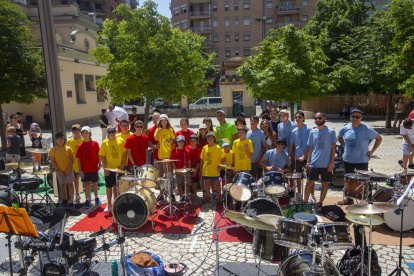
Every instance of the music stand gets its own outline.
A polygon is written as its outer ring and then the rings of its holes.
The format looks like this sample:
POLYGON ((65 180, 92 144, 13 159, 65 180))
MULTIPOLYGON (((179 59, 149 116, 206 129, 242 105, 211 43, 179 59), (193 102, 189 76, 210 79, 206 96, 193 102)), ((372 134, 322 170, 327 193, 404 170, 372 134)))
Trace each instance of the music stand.
MULTIPOLYGON (((8 235, 7 236, 9 251, 10 275, 13 275, 13 267, 11 247, 11 239, 12 235, 27 236, 35 238, 38 237, 38 233, 27 212, 24 208, 19 208, 9 207, 4 205, 0 205, 0 233, 4 233, 8 235)), ((20 268, 24 270, 24 267, 20 268)))

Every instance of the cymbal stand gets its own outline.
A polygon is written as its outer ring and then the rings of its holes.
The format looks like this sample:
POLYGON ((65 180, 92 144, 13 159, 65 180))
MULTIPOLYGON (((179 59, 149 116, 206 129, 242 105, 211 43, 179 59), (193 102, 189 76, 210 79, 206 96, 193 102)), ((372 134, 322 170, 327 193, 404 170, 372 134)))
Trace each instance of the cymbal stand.
POLYGON ((361 234, 362 241, 361 252, 361 265, 360 272, 361 276, 364 276, 364 267, 365 249, 365 228, 362 224, 362 226, 359 230, 361 234))
POLYGON ((125 237, 123 233, 122 226, 118 225, 118 244, 120 245, 121 257, 121 262, 122 266, 123 274, 125 276, 127 275, 126 270, 125 248, 124 247, 125 237))
POLYGON ((41 199, 39 203, 40 205, 44 199, 45 201, 45 205, 44 209, 46 212, 46 214, 52 214, 54 210, 54 205, 53 207, 54 202, 52 198, 49 196, 48 191, 48 185, 47 174, 44 175, 43 184, 45 188, 45 195, 40 197, 42 198, 41 199))
MULTIPOLYGON (((188 174, 191 170, 184 172, 184 213, 187 214, 189 213, 190 206, 192 206, 192 202, 190 197, 188 196, 187 187, 187 180, 188 174)), ((185 167, 184 168, 185 170, 185 167)))
MULTIPOLYGON (((222 215, 228 210, 227 205, 228 207, 228 197, 226 194, 224 201, 225 199, 225 202, 223 210, 220 214, 220 216, 224 216, 222 215)), ((224 181, 223 190, 224 190, 224 188, 227 184, 227 167, 224 167, 225 174, 224 175, 224 181)), ((222 192, 224 196, 224 191, 223 192, 222 190, 222 192)))
POLYGON ((173 180, 169 178, 169 168, 168 170, 169 164, 167 164, 166 174, 166 178, 164 179, 163 180, 167 187, 166 191, 167 193, 166 197, 168 198, 168 205, 167 205, 160 209, 160 211, 163 211, 168 210, 166 216, 170 218, 171 218, 175 215, 176 217, 176 212, 178 209, 177 207, 172 204, 172 195, 173 191, 172 186, 172 182, 173 180))

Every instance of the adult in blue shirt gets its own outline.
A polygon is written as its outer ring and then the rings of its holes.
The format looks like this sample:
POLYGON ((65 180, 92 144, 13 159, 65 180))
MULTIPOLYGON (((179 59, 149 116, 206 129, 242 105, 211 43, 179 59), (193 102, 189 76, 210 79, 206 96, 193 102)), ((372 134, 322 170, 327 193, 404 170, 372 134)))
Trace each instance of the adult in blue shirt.
POLYGON ((292 131, 295 127, 295 124, 289 120, 289 112, 287 109, 283 109, 279 111, 280 120, 281 120, 279 124, 278 123, 277 139, 280 140, 284 140, 286 143, 285 151, 288 152, 288 147, 290 140, 290 136, 292 131))
POLYGON ((325 126, 326 116, 322 111, 315 114, 315 123, 318 127, 311 130, 309 136, 307 144, 308 146, 308 156, 306 166, 308 173, 308 179, 305 191, 305 202, 308 202, 309 195, 314 192, 315 185, 315 181, 319 179, 319 174, 322 182, 322 188, 319 201, 315 211, 320 212, 320 211, 328 190, 328 184, 332 179, 332 173, 334 166, 334 160, 336 144, 336 135, 334 130, 325 126))
POLYGON ((250 128, 251 128, 247 133, 247 134, 246 138, 251 140, 252 142, 253 148, 253 152, 251 158, 251 172, 252 176, 256 179, 259 179, 261 176, 261 172, 259 167, 258 162, 263 155, 265 151, 266 144, 264 132, 259 128, 258 127, 259 121, 259 117, 257 116, 252 116, 250 119, 250 128))
POLYGON ((276 147, 277 148, 266 151, 262 158, 259 161, 259 165, 263 170, 268 171, 277 171, 283 173, 285 169, 287 166, 287 155, 285 151, 283 149, 285 146, 285 141, 283 140, 277 140, 276 143, 276 147))
MULTIPOLYGON (((361 122, 363 117, 363 111, 355 108, 350 111, 350 116, 351 122, 340 129, 338 136, 339 143, 344 147, 344 151, 343 155, 345 174, 352 173, 356 170, 368 170, 368 163, 374 152, 380 145, 382 141, 382 137, 373 129, 361 122), (371 150, 369 150, 369 145, 372 140, 376 140, 371 150)), ((345 200, 337 203, 339 204, 352 204, 354 201, 346 197, 345 200)))
MULTIPOLYGON (((297 172, 301 174, 303 179, 303 171, 305 167, 307 159, 307 150, 308 148, 307 143, 308 139, 311 129, 304 123, 305 119, 305 116, 303 112, 299 110, 295 114, 296 128, 293 129, 290 136, 289 147, 288 162, 291 167, 293 172, 297 172)), ((302 179, 297 179, 296 184, 298 188, 298 192, 301 193, 301 189, 302 179)), ((291 181, 291 187, 293 187, 293 181, 291 181)))

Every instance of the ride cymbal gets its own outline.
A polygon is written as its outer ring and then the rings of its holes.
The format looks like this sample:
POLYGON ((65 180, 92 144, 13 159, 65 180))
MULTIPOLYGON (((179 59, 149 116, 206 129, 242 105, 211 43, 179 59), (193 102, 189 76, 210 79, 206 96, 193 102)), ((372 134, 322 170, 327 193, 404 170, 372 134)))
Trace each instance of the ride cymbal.
POLYGON ((175 159, 171 159, 165 158, 167 159, 157 160, 153 162, 156 163, 167 163, 180 161, 175 159))
POLYGON ((126 174, 127 172, 127 171, 116 168, 108 168, 104 169, 112 172, 123 174, 126 174))
POLYGON ((370 220, 371 218, 371 223, 373 226, 380 225, 384 223, 384 221, 380 216, 376 215, 369 216, 367 215, 352 213, 347 213, 345 217, 351 222, 352 222, 359 225, 369 226, 370 224, 370 220))
POLYGON ((227 210, 224 214, 224 216, 241 225, 252 228, 260 230, 271 231, 275 231, 275 226, 264 221, 253 217, 251 217, 246 214, 229 210, 227 210))
POLYGON ((50 150, 49 149, 37 148, 26 148, 26 152, 27 151, 31 153, 38 153, 42 154, 49 153, 50 150))
POLYGON ((29 163, 20 163, 16 162, 14 163, 6 163, 5 165, 6 169, 17 169, 15 168, 25 169, 32 168, 33 164, 29 163))
POLYGON ((347 206, 346 209, 348 211, 356 214, 360 214, 371 215, 385 213, 392 211, 398 208, 398 206, 394 204, 383 202, 373 202, 371 203, 355 204, 347 206))
POLYGON ((195 171, 195 169, 191 168, 184 168, 180 169, 176 169, 175 172, 178 173, 184 174, 189 173, 191 173, 195 171))

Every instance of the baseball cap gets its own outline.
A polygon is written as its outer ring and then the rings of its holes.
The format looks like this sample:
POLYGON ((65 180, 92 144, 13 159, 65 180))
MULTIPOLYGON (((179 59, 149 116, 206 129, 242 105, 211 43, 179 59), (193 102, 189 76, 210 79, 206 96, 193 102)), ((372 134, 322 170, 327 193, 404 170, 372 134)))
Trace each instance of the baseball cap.
POLYGON ((180 135, 176 137, 176 141, 178 141, 176 142, 185 141, 185 137, 182 135, 180 135))
POLYGON ((228 142, 224 142, 222 145, 222 147, 230 146, 230 143, 228 142))
POLYGON ((290 112, 286 109, 283 109, 279 111, 279 114, 282 113, 288 114, 288 116, 290 112))
POLYGON ((363 114, 363 111, 357 108, 354 108, 350 110, 350 114, 354 113, 358 113, 363 114))
POLYGON ((72 125, 71 129, 74 130, 80 130, 81 128, 82 127, 78 124, 73 124, 75 125, 72 125))
POLYGON ((192 134, 190 137, 190 139, 196 139, 197 140, 198 139, 197 134, 192 134))
POLYGON ((107 128, 107 132, 109 133, 113 132, 112 133, 117 131, 117 127, 115 126, 108 126, 107 128))
POLYGON ((83 128, 82 126, 81 132, 85 131, 89 131, 87 132, 91 133, 91 128, 88 126, 84 126, 83 128))
POLYGON ((207 129, 207 128, 206 124, 200 124, 199 127, 199 129, 207 129))
POLYGON ((167 115, 168 114, 161 114, 159 120, 163 120, 164 119, 169 120, 169 119, 167 115))
POLYGON ((221 113, 225 116, 226 115, 225 111, 220 109, 219 111, 218 109, 216 113, 221 113))
POLYGON ((215 134, 212 132, 208 132, 210 133, 207 133, 206 137, 207 137, 211 136, 215 138, 215 134))

